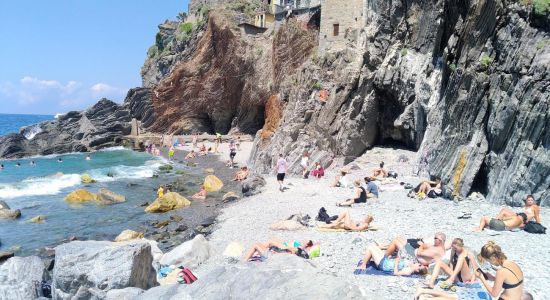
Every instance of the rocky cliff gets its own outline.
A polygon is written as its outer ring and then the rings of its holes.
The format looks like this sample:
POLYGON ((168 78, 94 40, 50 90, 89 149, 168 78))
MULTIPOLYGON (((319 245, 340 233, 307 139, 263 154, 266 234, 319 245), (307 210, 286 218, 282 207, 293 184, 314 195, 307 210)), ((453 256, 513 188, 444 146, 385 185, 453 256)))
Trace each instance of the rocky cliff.
POLYGON ((283 110, 278 128, 270 139, 258 137, 254 159, 255 167, 263 171, 269 171, 278 152, 287 154, 293 171, 299 170, 299 157, 304 150, 311 151, 312 159, 328 163, 333 157, 344 156, 351 160, 374 145, 397 144, 414 149, 426 155, 431 174, 441 176, 455 196, 465 196, 473 190, 482 191, 490 201, 519 205, 526 194, 532 193, 546 205, 550 204, 550 186, 549 83, 550 52, 547 11, 542 16, 529 5, 523 5, 514 1, 388 1, 367 0, 365 4, 365 24, 358 41, 344 51, 320 53, 304 65, 288 84, 283 84, 278 91, 282 102, 283 110), (328 91, 328 101, 319 101, 319 88, 328 91))
POLYGON ((83 152, 121 145, 124 136, 130 134, 130 121, 133 116, 146 124, 152 120, 153 114, 150 104, 150 94, 147 88, 137 88, 129 91, 123 106, 106 99, 102 99, 89 109, 80 112, 72 111, 60 116, 57 120, 43 122, 33 126, 33 130, 36 134, 29 136, 24 128, 20 133, 0 137, 0 158, 18 158, 35 155, 45 155, 72 152, 83 152))

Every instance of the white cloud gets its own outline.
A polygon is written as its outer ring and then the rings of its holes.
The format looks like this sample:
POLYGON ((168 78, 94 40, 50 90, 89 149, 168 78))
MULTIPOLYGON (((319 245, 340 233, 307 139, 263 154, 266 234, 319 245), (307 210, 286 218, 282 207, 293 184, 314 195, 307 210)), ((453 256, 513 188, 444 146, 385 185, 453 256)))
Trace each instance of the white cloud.
POLYGON ((0 82, 0 102, 10 103, 17 106, 19 110, 23 111, 44 112, 76 110, 80 110, 92 105, 102 97, 114 100, 122 100, 126 94, 126 89, 113 86, 106 83, 98 83, 91 86, 87 86, 82 83, 72 80, 64 83, 56 80, 45 80, 30 76, 26 76, 14 83, 8 81, 4 82, 0 82))

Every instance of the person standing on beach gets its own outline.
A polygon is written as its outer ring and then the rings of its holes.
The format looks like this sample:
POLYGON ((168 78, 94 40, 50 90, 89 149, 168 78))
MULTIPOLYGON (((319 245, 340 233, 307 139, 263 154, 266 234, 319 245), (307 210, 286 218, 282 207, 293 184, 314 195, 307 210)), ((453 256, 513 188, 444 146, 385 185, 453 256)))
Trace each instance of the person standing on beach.
POLYGON ((168 152, 169 160, 170 161, 172 161, 175 153, 174 147, 172 146, 171 146, 168 152))
POLYGON ((239 136, 237 136, 236 145, 237 150, 241 151, 240 150, 241 137, 239 136))
POLYGON ((198 139, 198 135, 196 132, 193 136, 192 141, 192 145, 193 149, 197 147, 198 139))
POLYGON ((235 141, 232 139, 231 138, 229 145, 230 155, 229 153, 230 159, 230 163, 231 161, 230 168, 233 168, 234 164, 234 158, 236 155, 236 148, 235 141))
POLYGON ((301 159, 301 163, 300 164, 302 168, 302 177, 306 179, 308 178, 309 172, 308 168, 309 154, 307 151, 304 151, 303 155, 301 159))
POLYGON ((277 180, 280 187, 279 189, 282 193, 284 190, 284 180, 286 172, 287 172, 288 164, 282 153, 280 155, 279 153, 279 158, 277 161, 276 167, 277 175, 277 180))
POLYGON ((214 151, 216 153, 218 153, 218 148, 222 141, 222 136, 221 134, 216 132, 216 136, 215 140, 214 151))
POLYGON ((157 189, 157 194, 158 198, 160 198, 164 196, 164 189, 162 185, 160 185, 158 191, 157 189))

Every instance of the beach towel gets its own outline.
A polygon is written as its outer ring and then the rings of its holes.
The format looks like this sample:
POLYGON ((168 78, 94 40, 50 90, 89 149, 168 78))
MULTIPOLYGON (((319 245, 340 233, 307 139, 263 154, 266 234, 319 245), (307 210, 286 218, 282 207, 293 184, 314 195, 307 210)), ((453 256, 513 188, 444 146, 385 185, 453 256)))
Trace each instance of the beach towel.
POLYGON ((358 231, 354 230, 338 229, 325 228, 317 227, 317 230, 321 232, 359 232, 374 231, 378 231, 379 229, 375 227, 370 227, 367 229, 358 231))
MULTIPOLYGON (((368 264, 366 269, 356 269, 354 272, 355 275, 370 275, 389 276, 393 276, 392 274, 381 271, 376 268, 375 264, 372 261, 368 264)), ((424 278, 423 276, 416 274, 411 274, 413 275, 401 276, 402 277, 417 278, 419 279, 424 278)), ((362 260, 360 260, 357 265, 358 266, 362 265, 362 260)))
POLYGON ((492 300, 491 296, 487 293, 485 289, 478 283, 469 284, 461 283, 457 283, 458 288, 457 293, 459 300, 492 300))

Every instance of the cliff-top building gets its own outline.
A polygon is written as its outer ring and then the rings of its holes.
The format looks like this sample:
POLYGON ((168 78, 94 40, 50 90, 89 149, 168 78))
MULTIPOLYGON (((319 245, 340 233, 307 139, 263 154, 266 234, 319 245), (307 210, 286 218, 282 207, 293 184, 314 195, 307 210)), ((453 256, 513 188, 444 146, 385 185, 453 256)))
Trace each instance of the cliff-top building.
POLYGON ((340 50, 346 47, 347 44, 352 41, 357 41, 360 30, 365 26, 365 14, 366 0, 323 0, 321 6, 321 16, 319 36, 319 51, 334 50, 340 50))

